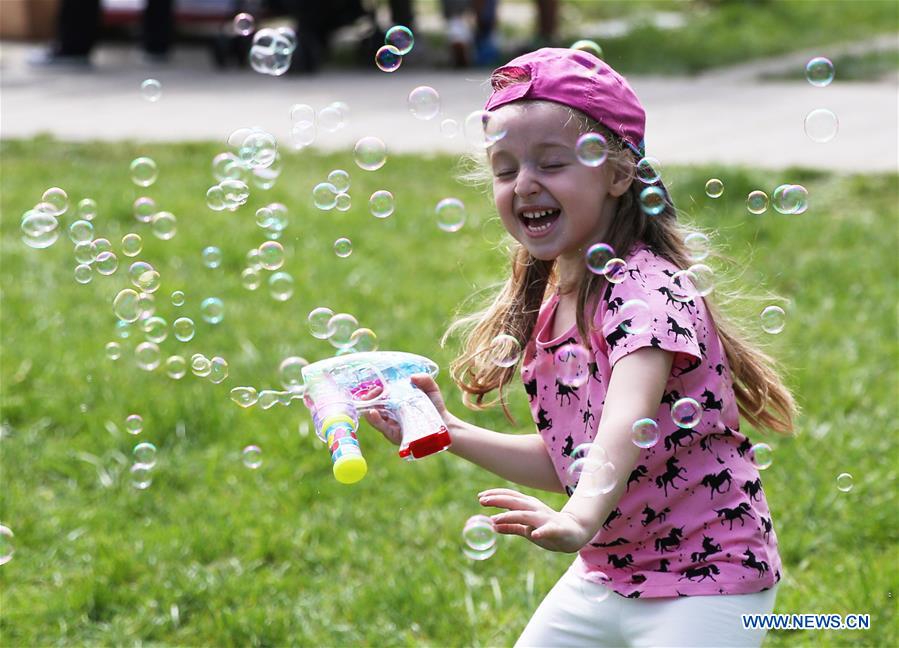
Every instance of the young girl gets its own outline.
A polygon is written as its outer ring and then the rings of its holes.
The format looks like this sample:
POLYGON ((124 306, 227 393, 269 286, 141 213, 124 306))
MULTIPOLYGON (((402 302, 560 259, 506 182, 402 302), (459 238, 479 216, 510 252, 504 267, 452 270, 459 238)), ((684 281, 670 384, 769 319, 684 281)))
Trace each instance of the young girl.
MULTIPOLYGON (((493 73, 487 130, 492 142, 487 150, 496 208, 507 231, 517 241, 510 277, 490 307, 451 326, 470 326, 463 352, 450 369, 470 408, 482 409, 487 393, 505 390, 516 369, 492 361, 490 348, 498 334, 512 335, 524 345, 521 372, 538 434, 506 435, 473 426, 448 413, 435 381, 423 375, 414 379, 440 410, 452 437, 451 451, 510 481, 529 487, 571 495, 561 512, 519 491, 500 487, 479 493, 480 504, 507 510, 492 517, 498 533, 519 535, 548 550, 579 553, 573 564, 543 601, 522 633, 517 645, 714 646, 761 644, 765 631, 742 629, 740 614, 771 613, 781 570, 775 533, 749 441, 739 430, 739 414, 757 427, 789 433, 796 407, 768 357, 744 341, 680 271, 691 265, 669 196, 659 180, 664 210, 641 208, 641 192, 648 186, 636 176, 637 161, 644 156, 644 110, 627 82, 604 62, 578 50, 544 49, 519 57, 493 73), (584 260, 589 248, 600 241, 611 246, 627 268, 600 274, 584 260), (610 150, 603 164, 577 157, 577 139, 587 132, 603 134, 610 150), (651 439, 634 439, 634 423, 652 418, 660 436, 651 446, 653 424, 642 422, 651 439), (572 361, 586 381, 570 379, 572 361), (575 460, 586 466, 580 473, 570 470, 575 460), (702 406, 691 413, 688 396, 702 406)), ((367 420, 396 444, 399 428, 382 413, 371 412, 367 420)))

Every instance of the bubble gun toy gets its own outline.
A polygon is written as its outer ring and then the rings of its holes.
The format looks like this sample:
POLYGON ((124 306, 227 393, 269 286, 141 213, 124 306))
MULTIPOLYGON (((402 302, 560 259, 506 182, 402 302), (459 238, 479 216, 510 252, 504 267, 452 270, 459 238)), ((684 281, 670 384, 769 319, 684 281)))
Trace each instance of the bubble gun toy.
POLYGON ((411 383, 410 375, 424 373, 437 376, 438 366, 428 358, 405 352, 380 351, 354 353, 318 361, 303 368, 302 373, 306 388, 304 402, 311 412, 317 436, 328 445, 332 460, 332 469, 336 480, 347 485, 361 480, 367 472, 367 463, 362 455, 357 436, 359 412, 379 407, 388 410, 399 423, 403 433, 398 455, 405 460, 417 459, 445 450, 450 444, 449 434, 440 415, 426 394, 411 383))

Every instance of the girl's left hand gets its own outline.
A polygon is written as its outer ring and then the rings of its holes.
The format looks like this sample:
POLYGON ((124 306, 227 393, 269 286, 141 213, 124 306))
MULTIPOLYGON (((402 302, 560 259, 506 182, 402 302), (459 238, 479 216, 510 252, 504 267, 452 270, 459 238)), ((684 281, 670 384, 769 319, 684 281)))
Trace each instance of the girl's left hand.
POLYGON ((556 511, 538 499, 510 489, 498 488, 479 493, 479 501, 481 505, 508 509, 508 511, 491 516, 497 533, 519 535, 541 547, 553 551, 571 553, 579 551, 591 538, 590 530, 586 528, 570 514, 556 511))

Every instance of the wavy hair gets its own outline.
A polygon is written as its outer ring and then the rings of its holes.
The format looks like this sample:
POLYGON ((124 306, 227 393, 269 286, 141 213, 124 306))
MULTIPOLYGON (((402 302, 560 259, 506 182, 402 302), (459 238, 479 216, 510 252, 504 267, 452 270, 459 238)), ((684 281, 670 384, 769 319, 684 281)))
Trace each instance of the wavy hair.
MULTIPOLYGON (((541 305, 558 287, 559 279, 555 261, 536 260, 520 242, 512 246, 510 275, 484 308, 456 318, 443 335, 442 345, 455 333, 463 334, 462 351, 450 364, 450 376, 463 392, 463 402, 469 409, 482 410, 499 401, 508 419, 514 422, 506 403, 505 388, 514 379, 519 363, 503 367, 494 362, 497 335, 511 335, 522 348, 531 340, 541 305), (499 395, 488 400, 487 396, 497 390, 499 395)), ((775 360, 761 349, 757 341, 709 298, 704 297, 706 307, 713 320, 731 369, 739 412, 752 425, 785 434, 791 433, 798 408, 789 389, 785 386, 775 360)), ((646 185, 635 179, 627 191, 617 199, 617 207, 604 240, 623 258, 639 242, 683 270, 693 264, 684 241, 690 230, 678 223, 674 206, 667 193, 663 212, 648 216, 640 207, 640 193, 646 185)), ((636 159, 623 141, 600 124, 577 110, 569 108, 571 118, 577 120, 579 132, 600 132, 610 145, 606 164, 614 164, 636 176, 636 159)), ((587 271, 577 290, 577 328, 582 340, 587 340, 592 322, 587 321, 587 313, 592 313, 607 283, 604 276, 587 271)), ((485 185, 490 177, 484 158, 476 161, 476 170, 463 175, 464 180, 485 185)), ((743 296, 730 294, 729 302, 735 302, 743 296)))

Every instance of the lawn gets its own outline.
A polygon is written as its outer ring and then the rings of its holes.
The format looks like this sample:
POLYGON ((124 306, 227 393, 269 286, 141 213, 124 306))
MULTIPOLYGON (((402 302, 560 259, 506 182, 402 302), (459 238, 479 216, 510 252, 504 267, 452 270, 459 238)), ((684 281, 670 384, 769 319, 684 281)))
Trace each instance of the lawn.
MULTIPOLYGON (((279 388, 278 366, 283 357, 327 358, 334 350, 307 332, 305 315, 317 305, 352 314, 378 334, 380 348, 421 352, 447 367, 456 346, 439 347, 439 336, 465 297, 503 277, 503 233, 483 193, 452 180, 456 161, 447 157, 392 156, 378 172, 361 171, 347 154, 285 153, 283 175, 270 191, 252 190, 249 202, 234 213, 209 211, 204 196, 212 181, 210 162, 222 145, 69 144, 42 138, 0 143, 2 394, 0 521, 15 532, 13 559, 0 568, 0 637, 5 646, 153 644, 198 646, 371 645, 511 645, 535 607, 572 559, 512 538, 501 538, 496 556, 476 564, 462 554, 460 532, 467 517, 478 512, 476 493, 501 481, 447 453, 408 465, 369 427, 359 432, 370 474, 354 487, 334 482, 326 449, 313 435, 304 406, 241 409, 228 398, 232 387, 279 388), (32 250, 22 243, 19 219, 51 185, 66 189, 72 203, 91 196, 99 206, 94 235, 108 238, 118 254, 123 234, 137 232, 144 242, 141 258, 161 271, 155 311, 169 322, 185 314, 198 322, 195 339, 183 344, 168 335, 161 353, 226 357, 231 375, 220 385, 190 374, 178 380, 136 368, 133 350, 144 334, 133 326, 127 339, 118 338, 110 300, 129 284, 123 255, 117 273, 76 284, 72 245, 65 234, 48 250, 32 250), (296 291, 284 303, 240 285, 246 252, 266 240, 253 220, 256 209, 273 201, 288 205, 291 220, 282 240, 296 291), (351 172, 353 205, 348 212, 318 211, 312 204, 311 189, 337 167, 351 172), (159 240, 130 214, 133 200, 146 193, 178 218, 178 233, 172 240, 159 240), (159 447, 151 487, 134 489, 129 476, 132 447, 145 440, 159 447), (445 233, 435 226, 433 207, 450 195, 468 205, 468 222, 459 232, 445 233), (128 163, 139 155, 149 155, 160 165, 159 181, 144 191, 129 182, 128 163), (382 221, 367 213, 368 196, 379 188, 396 194, 396 213, 382 221), (213 296, 224 300, 225 320, 213 326, 200 318, 199 302, 213 296), (240 450, 250 443, 262 448, 263 463, 256 471, 243 466, 240 450), (213 244, 223 251, 220 268, 205 268, 200 251, 213 244), (353 239, 353 254, 339 259, 331 246, 340 235, 353 239), (141 414, 145 429, 136 437, 125 432, 126 416, 141 414), (124 347, 120 360, 108 360, 103 347, 115 339, 124 347), (175 289, 186 293, 184 307, 170 303, 175 289)), ((774 463, 762 474, 786 565, 776 612, 871 613, 873 626, 866 632, 807 631, 769 634, 766 646, 896 645, 899 566, 896 483, 899 383, 897 337, 897 175, 842 176, 800 170, 777 173, 749 168, 666 168, 666 180, 686 220, 708 230, 731 259, 740 285, 786 297, 787 328, 765 341, 784 363, 803 410, 796 439, 752 435, 774 446, 774 463), (810 192, 810 208, 803 215, 748 215, 744 199, 753 188, 770 192, 782 182, 802 183, 810 192), (725 196, 713 201, 702 190, 710 176, 724 180, 725 196), (841 493, 835 480, 842 471, 853 474, 853 490, 841 493)), ((531 432, 526 397, 517 385, 511 403, 518 423, 510 426, 499 411, 466 413, 444 370, 438 378, 452 410, 483 426, 511 432, 531 432)), ((748 325, 757 329, 763 299, 743 305, 748 325)))

